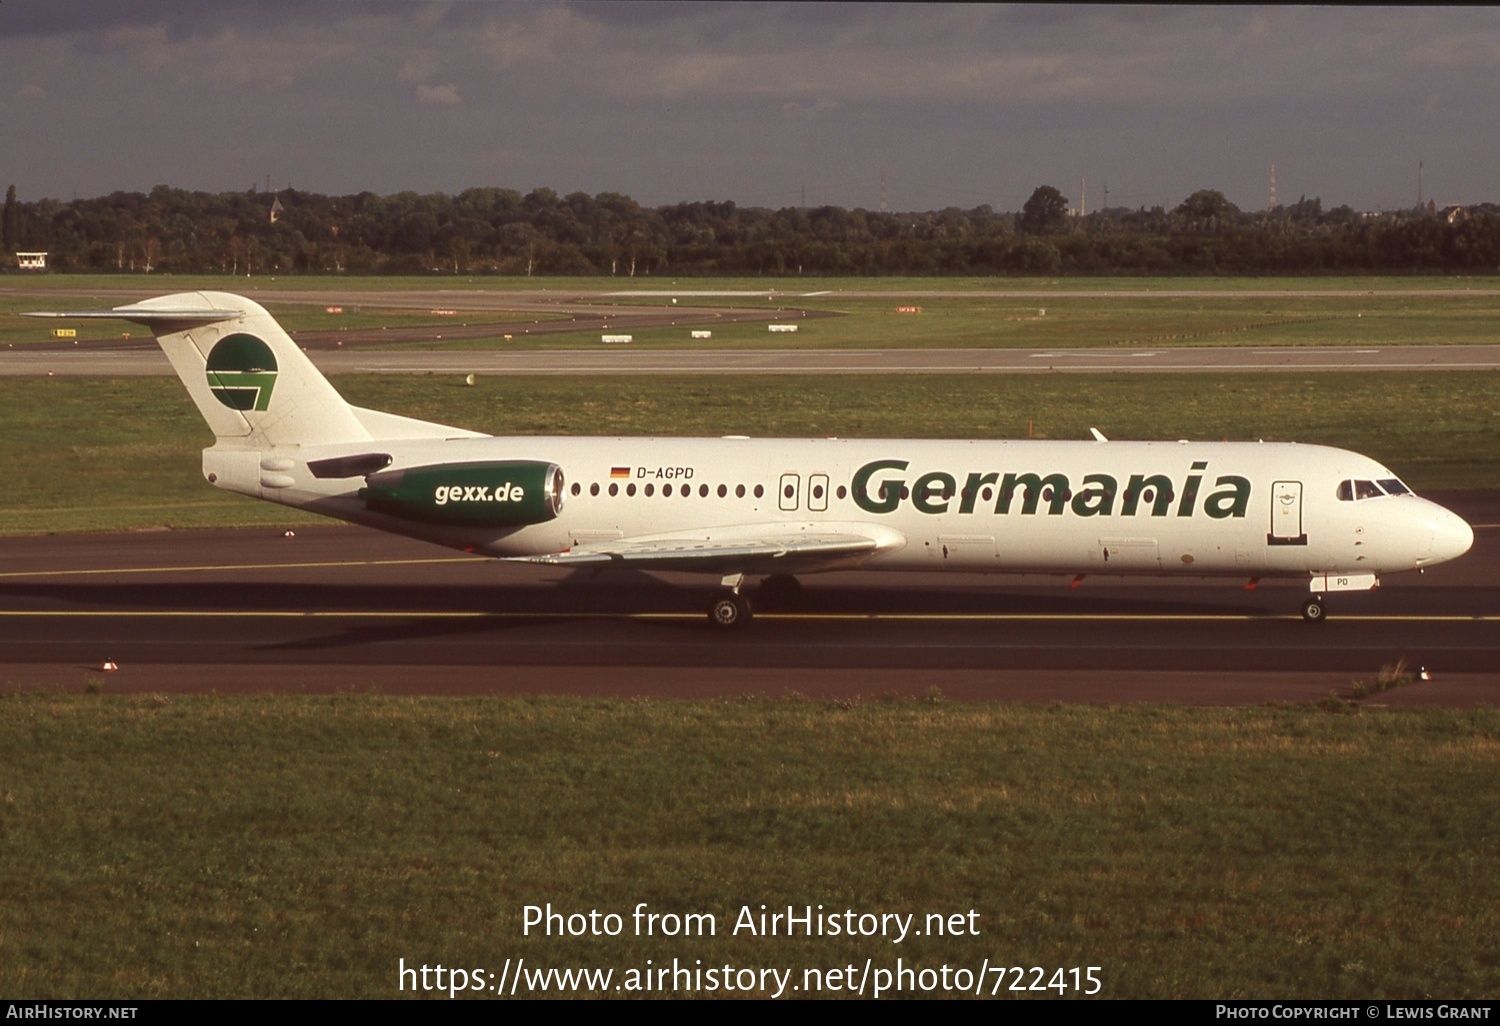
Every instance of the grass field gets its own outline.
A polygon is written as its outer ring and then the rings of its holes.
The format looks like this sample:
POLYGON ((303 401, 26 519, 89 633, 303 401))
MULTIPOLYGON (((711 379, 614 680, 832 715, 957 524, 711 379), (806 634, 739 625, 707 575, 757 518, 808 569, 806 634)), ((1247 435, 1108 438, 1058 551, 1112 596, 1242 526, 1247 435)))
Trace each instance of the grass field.
POLYGON ((1500 287, 1500 276, 1380 275, 1269 277, 1244 276, 1138 277, 906 277, 896 276, 874 277, 667 277, 642 274, 634 277, 435 275, 407 276, 303 275, 264 275, 60 274, 30 275, 0 274, 0 289, 67 288, 138 291, 147 294, 206 289, 252 294, 259 289, 345 290, 350 291, 483 289, 497 291, 529 291, 533 290, 647 292, 676 287, 686 291, 812 292, 853 289, 896 293, 939 289, 1030 291, 1104 291, 1134 289, 1211 291, 1322 290, 1397 291, 1438 289, 1458 291, 1500 287))
MULTIPOLYGON (((140 326, 118 321, 73 321, 41 320, 22 316, 27 312, 42 310, 101 310, 160 293, 146 291, 126 295, 106 294, 85 298, 15 295, 0 294, 0 348, 56 341, 51 333, 55 328, 73 329, 80 341, 143 337, 147 334, 140 326)), ((419 310, 388 308, 377 305, 346 305, 336 314, 316 305, 270 302, 266 306, 288 332, 368 329, 386 327, 424 326, 449 322, 468 324, 499 323, 522 317, 528 320, 551 320, 563 317, 527 311, 524 315, 500 311, 466 312, 460 317, 443 317, 419 310)), ((435 307, 441 298, 435 297, 435 307)))
MULTIPOLYGON (((1419 375, 1250 375, 856 376, 817 378, 482 378, 470 389, 457 377, 351 376, 334 382, 355 404, 498 434, 711 435, 1025 438, 1080 438, 1096 425, 1113 439, 1160 438, 1296 440, 1348 447, 1383 461, 1417 489, 1485 488, 1500 485, 1500 374, 1426 373, 1419 375)), ((0 436, 6 443, 7 490, 0 502, 0 533, 308 523, 310 515, 218 491, 202 481, 200 451, 213 441, 183 390, 171 379, 0 379, 0 436)))
MULTIPOLYGON (((545 288, 563 295, 617 289, 628 294, 614 302, 679 310, 688 305, 729 305, 759 308, 808 308, 841 316, 803 321, 797 334, 771 334, 763 323, 715 324, 712 342, 692 341, 687 326, 631 329, 637 348, 862 348, 1239 345, 1302 346, 1492 343, 1500 339, 1500 297, 1471 294, 1496 287, 1500 279, 1362 278, 1312 279, 836 279, 763 281, 752 279, 682 279, 681 306, 666 296, 628 296, 673 287, 671 280, 431 278, 409 279, 290 278, 238 280, 74 276, 27 279, 0 279, 0 288, 22 289, 29 281, 100 292, 91 298, 53 298, 16 291, 0 292, 0 346, 46 341, 57 323, 23 318, 22 311, 58 308, 101 308, 172 291, 203 287, 239 291, 255 299, 257 289, 431 290, 435 307, 442 306, 442 288, 503 292, 545 288), (766 287, 767 296, 693 297, 691 291, 747 291, 766 287), (1338 290, 1339 296, 1237 295, 1267 289, 1293 292, 1338 290), (1133 295, 1056 295, 1044 293, 1102 293, 1125 289, 1133 295), (1411 289, 1438 289, 1443 295, 1398 295, 1411 289), (921 313, 897 313, 897 306, 920 305, 921 313), (789 288, 795 295, 770 297, 771 288, 789 288), (1189 293, 1175 296, 1141 295, 1140 291, 1189 293), (797 298, 801 291, 826 294, 797 298)), ((547 320, 537 313, 466 313, 451 319, 416 311, 350 304, 339 315, 305 304, 271 302, 268 307, 292 330, 547 320)), ((598 329, 503 341, 498 327, 494 338, 440 343, 439 348, 585 348, 598 346, 598 329)), ((139 329, 115 324, 77 322, 80 338, 100 339, 139 329)))
POLYGON ((794 968, 904 965, 1100 967, 1103 997, 1493 997, 1500 989, 1500 826, 1500 715, 1494 711, 1029 707, 884 700, 684 702, 490 699, 128 697, 30 694, 0 696, 0 992, 10 997, 398 997, 397 961, 500 970, 507 956, 545 967, 645 968, 646 962, 794 968), (741 906, 883 913, 976 913, 977 936, 887 939, 731 935, 741 906), (619 938, 522 936, 522 906, 550 904, 560 912, 619 912, 627 925, 619 938), (628 923, 638 901, 659 913, 712 913, 714 937, 635 938, 628 923))
MULTIPOLYGON (((1500 297, 1456 295, 1436 297, 1384 296, 1243 298, 1239 297, 1074 297, 1046 300, 993 297, 918 297, 920 314, 899 313, 896 299, 832 296, 793 301, 740 299, 720 302, 833 312, 837 317, 800 320, 797 333, 770 333, 764 323, 704 324, 713 330, 712 342, 692 341, 689 325, 630 329, 634 348, 693 348, 758 349, 1115 347, 1158 348, 1185 346, 1373 346, 1495 343, 1500 340, 1500 297)), ((431 347, 444 349, 546 349, 598 347, 599 330, 525 338, 445 341, 431 347)))

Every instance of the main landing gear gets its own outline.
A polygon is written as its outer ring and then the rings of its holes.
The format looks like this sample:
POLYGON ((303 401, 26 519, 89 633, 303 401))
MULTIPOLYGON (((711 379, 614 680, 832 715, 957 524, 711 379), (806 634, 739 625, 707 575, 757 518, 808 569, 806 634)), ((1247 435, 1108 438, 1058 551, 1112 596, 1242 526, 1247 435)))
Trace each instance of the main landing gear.
POLYGON ((715 599, 710 606, 708 613, 709 620, 716 627, 724 629, 737 629, 746 626, 752 618, 752 611, 749 601, 743 596, 736 593, 715 599))
POLYGON ((1325 623, 1327 608, 1322 596, 1314 596, 1305 601, 1302 606, 1302 617, 1306 623, 1325 623))
POLYGON ((708 609, 708 619, 713 626, 723 629, 739 629, 748 625, 753 615, 751 606, 748 599, 739 592, 744 577, 743 573, 723 577, 721 584, 730 589, 730 594, 717 597, 711 603, 708 609))
POLYGON ((757 602, 767 607, 782 610, 796 606, 802 597, 802 585, 796 577, 789 574, 776 574, 766 578, 761 582, 756 591, 757 602))
MULTIPOLYGON (((750 601, 741 591, 744 574, 725 576, 720 583, 731 591, 714 599, 708 609, 708 620, 716 627, 725 629, 742 628, 752 619, 753 609, 750 601)), ((800 581, 790 574, 775 574, 764 579, 755 591, 755 606, 778 610, 795 607, 801 598, 802 588, 800 581)))

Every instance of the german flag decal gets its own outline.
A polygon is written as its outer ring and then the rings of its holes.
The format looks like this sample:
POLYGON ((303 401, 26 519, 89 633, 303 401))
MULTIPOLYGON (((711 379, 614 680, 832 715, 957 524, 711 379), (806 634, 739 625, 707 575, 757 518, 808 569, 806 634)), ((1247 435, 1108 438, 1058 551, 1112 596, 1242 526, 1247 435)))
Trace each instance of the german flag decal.
POLYGON ((614 480, 630 478, 630 467, 613 467, 610 473, 610 477, 614 480))

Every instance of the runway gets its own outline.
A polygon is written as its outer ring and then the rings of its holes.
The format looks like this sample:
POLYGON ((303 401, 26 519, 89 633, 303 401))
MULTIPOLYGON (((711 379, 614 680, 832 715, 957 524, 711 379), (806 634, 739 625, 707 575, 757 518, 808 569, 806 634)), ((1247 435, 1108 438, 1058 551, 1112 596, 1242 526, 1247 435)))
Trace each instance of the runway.
MULTIPOLYGON (((1500 369, 1500 345, 1460 346, 1325 347, 1102 349, 913 349, 651 350, 612 346, 589 349, 440 351, 352 349, 310 350, 308 355, 325 374, 378 373, 537 376, 702 374, 709 375, 1064 373, 1404 372, 1500 369)), ((171 366, 152 342, 128 349, 17 349, 0 351, 0 376, 172 376, 171 366)))
POLYGON ((845 573, 807 577, 804 602, 794 610, 762 611, 743 632, 716 632, 702 614, 713 583, 681 575, 600 577, 491 561, 349 526, 300 529, 293 538, 266 529, 0 539, 0 687, 80 690, 586 694, 660 697, 804 694, 819 697, 942 695, 952 699, 1230 704, 1319 700, 1400 661, 1435 678, 1365 699, 1366 703, 1468 705, 1500 701, 1500 492, 1435 495, 1478 526, 1474 551, 1423 575, 1392 575, 1378 592, 1332 595, 1330 622, 1309 627, 1296 616, 1304 586, 1270 581, 1249 592, 1237 582, 1090 577, 1074 590, 1063 577, 845 573))

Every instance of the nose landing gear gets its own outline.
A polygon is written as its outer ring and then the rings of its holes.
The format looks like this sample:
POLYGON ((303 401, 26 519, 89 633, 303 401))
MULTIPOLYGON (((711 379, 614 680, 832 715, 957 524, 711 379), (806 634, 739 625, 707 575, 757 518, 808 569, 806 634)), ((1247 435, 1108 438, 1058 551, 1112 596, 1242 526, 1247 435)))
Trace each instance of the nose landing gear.
POLYGON ((1372 591, 1380 586, 1379 576, 1374 573, 1330 573, 1321 572, 1312 574, 1311 585, 1312 597, 1303 602, 1302 615, 1306 623, 1320 623, 1324 621, 1327 609, 1323 595, 1330 592, 1372 591))

